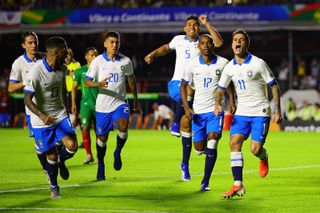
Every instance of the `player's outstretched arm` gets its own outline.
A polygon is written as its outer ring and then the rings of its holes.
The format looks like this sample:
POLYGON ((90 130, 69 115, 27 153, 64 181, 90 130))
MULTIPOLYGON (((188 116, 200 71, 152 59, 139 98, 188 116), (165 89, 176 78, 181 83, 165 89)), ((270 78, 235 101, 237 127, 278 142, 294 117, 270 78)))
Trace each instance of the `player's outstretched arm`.
POLYGON ((207 18, 208 17, 204 15, 200 15, 202 16, 199 16, 200 23, 206 27, 206 28, 210 34, 212 38, 215 45, 215 47, 220 47, 223 43, 224 42, 221 36, 217 30, 211 25, 207 18))
POLYGON ((76 102, 78 86, 78 82, 77 81, 73 81, 72 89, 71 94, 71 113, 76 114, 76 102))
POLYGON ((133 104, 133 111, 138 113, 142 113, 141 107, 139 102, 138 99, 138 94, 137 89, 135 76, 133 75, 128 77, 128 82, 130 89, 133 94, 134 99, 133 104))
POLYGON ((279 83, 275 83, 275 84, 271 86, 271 87, 273 98, 276 108, 275 112, 272 118, 272 121, 276 123, 281 123, 283 119, 281 113, 281 109, 280 98, 281 94, 279 85, 277 84, 279 83))
POLYGON ((163 56, 171 52, 172 51, 169 47, 169 44, 165 44, 151 52, 147 55, 146 55, 144 59, 147 64, 153 63, 151 62, 155 59, 154 58, 163 56))
POLYGON ((85 85, 86 87, 97 88, 107 87, 108 85, 108 79, 110 79, 110 77, 109 77, 107 78, 106 78, 99 82, 94 82, 94 81, 87 78, 85 82, 85 85))

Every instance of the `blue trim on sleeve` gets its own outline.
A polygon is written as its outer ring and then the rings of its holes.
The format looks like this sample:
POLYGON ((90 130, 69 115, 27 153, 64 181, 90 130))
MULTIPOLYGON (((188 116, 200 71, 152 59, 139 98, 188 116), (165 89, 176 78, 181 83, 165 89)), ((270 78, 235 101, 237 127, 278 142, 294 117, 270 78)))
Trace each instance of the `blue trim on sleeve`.
POLYGON ((24 93, 32 94, 36 93, 35 92, 28 90, 24 90, 24 93))
POLYGON ((219 85, 218 84, 218 88, 224 90, 226 90, 226 88, 219 85))
POLYGON ((95 79, 89 76, 86 76, 86 79, 93 80, 95 79))
POLYGON ((266 83, 270 86, 272 86, 276 84, 276 80, 274 79, 268 83, 266 83))
POLYGON ((9 82, 19 83, 20 81, 19 80, 9 79, 9 82))
POLYGON ((181 79, 182 82, 186 82, 188 85, 189 83, 190 82, 184 79, 181 79))

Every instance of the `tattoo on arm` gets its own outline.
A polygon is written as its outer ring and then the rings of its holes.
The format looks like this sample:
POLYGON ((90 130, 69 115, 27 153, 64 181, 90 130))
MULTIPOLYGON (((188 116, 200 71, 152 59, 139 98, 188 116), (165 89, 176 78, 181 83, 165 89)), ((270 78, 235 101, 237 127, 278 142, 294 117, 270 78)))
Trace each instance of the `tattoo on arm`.
POLYGON ((276 107, 276 111, 281 112, 280 100, 281 92, 280 94, 280 89, 278 84, 276 84, 271 87, 272 91, 273 99, 276 107))
POLYGON ((30 110, 32 112, 36 115, 42 120, 44 120, 46 116, 46 115, 39 110, 38 107, 32 100, 33 95, 31 94, 25 94, 24 97, 24 102, 25 104, 30 110))

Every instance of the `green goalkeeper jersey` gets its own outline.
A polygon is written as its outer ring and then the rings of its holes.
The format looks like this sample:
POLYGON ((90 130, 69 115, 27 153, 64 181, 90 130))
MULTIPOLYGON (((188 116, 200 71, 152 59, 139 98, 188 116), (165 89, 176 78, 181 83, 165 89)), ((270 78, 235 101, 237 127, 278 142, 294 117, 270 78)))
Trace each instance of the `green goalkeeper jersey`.
POLYGON ((98 88, 90 88, 85 86, 86 77, 86 73, 88 69, 88 65, 85 65, 78 69, 77 69, 72 80, 77 82, 81 89, 82 95, 81 101, 81 105, 85 105, 84 104, 88 106, 92 109, 94 110, 95 108, 96 100, 98 93, 98 88))

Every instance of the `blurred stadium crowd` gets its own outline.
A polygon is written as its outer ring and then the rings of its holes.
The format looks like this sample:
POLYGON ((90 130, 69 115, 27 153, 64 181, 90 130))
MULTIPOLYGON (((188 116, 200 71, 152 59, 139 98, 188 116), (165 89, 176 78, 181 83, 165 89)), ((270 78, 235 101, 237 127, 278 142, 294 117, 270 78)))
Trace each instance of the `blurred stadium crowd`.
POLYGON ((320 1, 316 0, 253 0, 228 0, 230 1, 222 0, 167 0, 75 0, 77 1, 69 0, 58 0, 54 1, 48 0, 3 0, 0 4, 0 8, 3 10, 14 10, 37 9, 63 9, 86 8, 129 8, 152 7, 171 7, 184 6, 191 7, 196 6, 200 7, 203 6, 210 7, 214 6, 235 5, 257 5, 280 4, 306 4, 318 2, 320 1))

